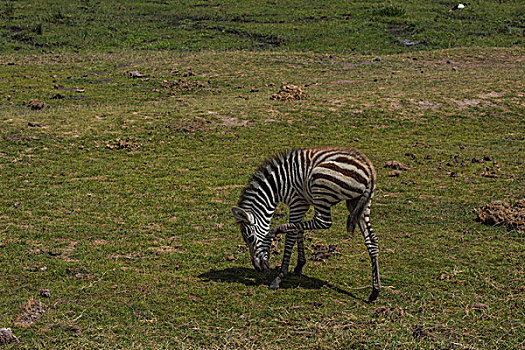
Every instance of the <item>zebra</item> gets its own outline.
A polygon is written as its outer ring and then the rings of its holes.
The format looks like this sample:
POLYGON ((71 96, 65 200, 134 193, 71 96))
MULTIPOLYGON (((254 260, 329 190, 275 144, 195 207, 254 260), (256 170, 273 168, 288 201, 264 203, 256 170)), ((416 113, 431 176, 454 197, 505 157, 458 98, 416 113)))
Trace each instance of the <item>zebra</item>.
POLYGON ((378 262, 379 251, 377 238, 370 224, 370 207, 376 184, 376 172, 370 160, 360 151, 354 148, 324 147, 315 148, 297 148, 282 152, 262 163, 252 176, 247 185, 242 191, 237 205, 231 209, 240 228, 242 236, 249 249, 252 264, 257 272, 265 272, 269 270, 269 254, 273 238, 279 233, 285 233, 285 248, 279 274, 268 287, 273 290, 278 289, 281 282, 287 275, 293 248, 296 243, 298 248, 297 264, 293 272, 300 276, 306 261, 304 247, 304 230, 328 229, 332 224, 330 208, 344 199, 350 213, 347 218, 347 233, 353 233, 357 224, 362 232, 372 265, 372 291, 369 297, 370 303, 376 299, 381 289, 378 262), (282 224, 270 229, 270 223, 279 201, 289 206, 289 223, 282 224), (315 209, 312 220, 304 221, 305 216, 311 205, 315 209))

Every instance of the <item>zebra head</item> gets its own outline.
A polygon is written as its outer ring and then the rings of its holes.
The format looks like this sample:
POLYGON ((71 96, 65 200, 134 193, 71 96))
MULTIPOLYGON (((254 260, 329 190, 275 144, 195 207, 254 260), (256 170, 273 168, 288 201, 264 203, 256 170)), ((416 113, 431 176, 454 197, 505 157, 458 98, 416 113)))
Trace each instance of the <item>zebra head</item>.
POLYGON ((267 237, 268 232, 259 224, 252 213, 239 207, 233 207, 232 210, 237 222, 240 226, 242 236, 249 249, 252 263, 255 269, 260 272, 265 272, 269 270, 269 252, 271 244, 271 238, 267 237))

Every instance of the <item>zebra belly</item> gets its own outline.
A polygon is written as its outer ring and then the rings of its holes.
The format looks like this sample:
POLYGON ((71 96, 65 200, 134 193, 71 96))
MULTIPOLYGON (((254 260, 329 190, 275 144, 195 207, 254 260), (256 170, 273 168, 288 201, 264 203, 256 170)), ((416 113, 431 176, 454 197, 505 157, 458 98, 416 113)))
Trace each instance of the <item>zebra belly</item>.
POLYGON ((323 170, 312 174, 312 180, 310 184, 310 190, 313 202, 314 201, 324 198, 332 198, 333 201, 338 201, 356 198, 362 195, 366 191, 366 186, 353 178, 340 173, 338 173, 329 169, 321 169, 323 170))

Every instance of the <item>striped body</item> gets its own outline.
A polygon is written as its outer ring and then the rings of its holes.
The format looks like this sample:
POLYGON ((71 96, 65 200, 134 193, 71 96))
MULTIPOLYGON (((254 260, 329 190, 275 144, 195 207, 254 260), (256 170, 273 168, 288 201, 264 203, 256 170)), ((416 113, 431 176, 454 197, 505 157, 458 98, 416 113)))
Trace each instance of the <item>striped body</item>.
POLYGON ((278 288, 281 280, 287 273, 293 247, 297 241, 298 249, 298 264, 294 271, 299 275, 306 261, 304 253, 303 230, 328 229, 332 223, 330 211, 332 206, 344 200, 350 212, 347 223, 347 230, 352 233, 357 223, 365 238, 365 242, 372 260, 373 284, 375 298, 380 289, 377 259, 378 253, 377 239, 371 228, 369 220, 370 204, 376 185, 376 173, 370 160, 361 152, 353 148, 341 148, 323 147, 294 149, 271 158, 259 167, 240 196, 238 206, 232 209, 241 227, 241 231, 250 251, 252 262, 257 270, 266 270, 269 266, 268 261, 272 238, 278 232, 286 232, 284 256, 280 274, 269 287, 273 289, 278 288), (270 230, 271 219, 279 202, 285 203, 290 209, 290 223, 282 225, 270 230), (304 217, 310 206, 314 206, 315 214, 311 220, 304 221, 304 217))

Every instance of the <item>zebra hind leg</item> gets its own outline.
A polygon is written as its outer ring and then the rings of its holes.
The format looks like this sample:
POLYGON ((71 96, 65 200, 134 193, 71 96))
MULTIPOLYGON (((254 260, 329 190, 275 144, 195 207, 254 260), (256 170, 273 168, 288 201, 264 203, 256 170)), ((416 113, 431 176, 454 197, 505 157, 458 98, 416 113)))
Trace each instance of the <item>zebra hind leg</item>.
POLYGON ((366 246, 371 260, 372 271, 373 287, 372 292, 369 297, 369 302, 376 300, 381 288, 379 273, 378 258, 379 252, 378 241, 376 236, 370 224, 369 216, 370 212, 370 204, 369 202, 363 214, 360 217, 358 223, 364 237, 366 246))
POLYGON ((349 212, 349 214, 347 218, 347 231, 349 234, 353 234, 355 230, 355 228, 359 214, 360 213, 356 213, 356 207, 359 201, 360 197, 357 198, 346 200, 346 205, 349 212))

